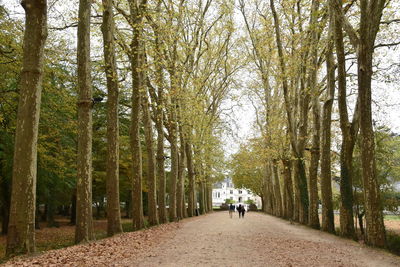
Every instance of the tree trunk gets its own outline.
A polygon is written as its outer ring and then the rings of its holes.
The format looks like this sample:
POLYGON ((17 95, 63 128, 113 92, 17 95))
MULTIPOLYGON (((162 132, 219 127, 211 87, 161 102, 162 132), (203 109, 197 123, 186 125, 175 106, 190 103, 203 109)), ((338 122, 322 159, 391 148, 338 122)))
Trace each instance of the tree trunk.
POLYGON ((142 43, 142 28, 143 12, 139 6, 139 0, 129 1, 131 17, 134 27, 133 36, 131 44, 131 55, 130 57, 132 73, 132 94, 131 99, 132 105, 131 116, 130 139, 130 143, 132 154, 132 165, 133 169, 132 176, 132 209, 133 229, 137 230, 144 227, 143 208, 142 185, 142 161, 140 137, 140 117, 141 97, 140 92, 144 90, 144 83, 142 65, 142 54, 144 53, 142 43))
POLYGON ((291 171, 290 164, 290 160, 286 159, 282 159, 284 178, 284 191, 285 199, 284 197, 285 205, 285 210, 284 217, 288 219, 292 219, 293 217, 293 187, 291 171))
POLYGON ((91 1, 87 0, 80 0, 79 9, 78 36, 78 85, 79 91, 78 114, 78 149, 77 172, 78 176, 77 185, 77 210, 75 236, 75 243, 88 242, 94 238, 92 216, 92 95, 90 57, 90 19, 91 1))
POLYGON ((16 130, 12 181, 11 202, 7 241, 6 255, 10 256, 25 253, 31 253, 35 251, 35 231, 36 180, 37 170, 37 148, 38 128, 40 113, 41 96, 43 72, 44 47, 47 36, 47 0, 23 0, 21 3, 26 12, 22 70, 21 72, 20 89, 16 130))
POLYGON ((282 197, 279 178, 278 171, 278 167, 277 162, 275 159, 272 163, 272 169, 273 173, 272 174, 273 180, 274 194, 276 203, 275 212, 276 216, 280 217, 284 216, 283 215, 282 209, 283 211, 282 204, 282 197))
MULTIPOLYGON (((170 177, 169 208, 169 217, 170 221, 175 221, 177 217, 176 207, 177 205, 177 192, 178 170, 178 161, 179 153, 178 155, 177 134, 177 127, 176 116, 172 119, 170 128, 171 130, 170 134, 171 156, 171 173, 170 177)), ((173 113, 175 112, 175 107, 172 107, 173 113)))
POLYGON ((177 215, 178 219, 181 219, 185 217, 185 213, 184 209, 186 208, 185 205, 185 193, 184 182, 185 156, 185 143, 183 137, 182 131, 182 127, 179 127, 180 137, 179 161, 178 164, 178 175, 177 196, 177 215))
POLYGON ((362 120, 360 120, 361 146, 362 176, 363 178, 366 226, 366 242, 373 246, 384 247, 386 244, 386 237, 380 198, 380 186, 377 178, 375 152, 375 145, 373 128, 372 123, 371 98, 371 77, 373 72, 372 67, 372 61, 373 47, 374 43, 367 39, 369 37, 363 34, 364 31, 361 27, 361 40, 358 51, 358 83, 360 104, 359 108, 362 115, 362 120))
POLYGON ((207 184, 208 200, 208 212, 213 212, 212 195, 212 182, 210 181, 209 180, 207 184))
MULTIPOLYGON (((333 52, 333 42, 328 43, 328 48, 326 52, 327 85, 327 95, 323 106, 322 125, 321 150, 321 189, 322 211, 322 230, 332 233, 335 233, 333 208, 332 191, 331 168, 331 116, 335 90, 335 74, 333 52)), ((334 28, 334 22, 332 14, 330 14, 329 31, 328 35, 332 41, 334 28)))
MULTIPOLYGON (((282 79, 282 84, 285 106, 288 123, 288 131, 290 136, 290 140, 294 155, 296 159, 296 166, 294 174, 295 194, 295 213, 294 218, 304 224, 307 224, 308 218, 308 208, 309 204, 307 180, 304 159, 304 151, 307 134, 308 111, 309 107, 310 96, 308 92, 306 92, 303 79, 301 80, 300 111, 300 124, 298 141, 296 138, 291 109, 292 111, 291 103, 289 97, 289 91, 288 82, 286 76, 286 66, 283 51, 283 45, 281 39, 280 33, 279 18, 275 9, 274 0, 270 0, 270 6, 274 21, 275 33, 282 79)), ((304 67, 302 67, 301 76, 305 73, 304 67)))
MULTIPOLYGON (((352 157, 356 136, 356 132, 353 131, 355 124, 350 124, 348 117, 346 95, 346 75, 345 56, 343 40, 342 24, 341 21, 335 18, 335 42, 337 59, 338 73, 338 101, 340 121, 340 125, 342 133, 342 141, 340 157, 341 172, 340 189, 341 202, 340 209, 340 223, 341 235, 346 237, 355 238, 353 215, 353 201, 352 178, 352 157)), ((354 117, 358 116, 355 110, 354 117)))
POLYGON ((361 3, 360 36, 357 59, 358 61, 358 82, 359 98, 360 104, 359 108, 363 118, 360 122, 361 144, 361 151, 362 173, 364 189, 365 214, 366 222, 366 243, 374 246, 383 247, 387 244, 380 197, 380 186, 378 180, 376 168, 375 145, 371 105, 372 101, 371 96, 371 82, 373 71, 372 63, 373 59, 374 45, 384 7, 387 1, 383 0, 370 0, 368 4, 364 2, 361 3))
POLYGON ((114 32, 115 24, 114 26, 112 0, 103 0, 103 22, 101 30, 103 35, 103 45, 105 64, 105 70, 107 82, 108 101, 107 102, 107 177, 106 181, 107 195, 107 235, 110 236, 122 232, 120 205, 119 190, 119 129, 118 106, 119 101, 118 80, 115 52, 114 32))
POLYGON ((189 184, 188 195, 188 216, 191 217, 195 215, 195 210, 197 207, 197 203, 195 195, 195 179, 194 175, 193 162, 192 157, 193 159, 192 147, 190 143, 186 142, 185 148, 186 152, 187 165, 188 171, 189 184))
POLYGON ((147 94, 143 90, 141 100, 142 104, 143 118, 144 130, 146 143, 147 159, 147 165, 148 169, 147 173, 148 183, 148 221, 150 225, 157 225, 158 223, 157 201, 157 197, 156 192, 157 188, 156 186, 155 163, 153 137, 153 132, 150 111, 147 94))
POLYGON ((312 3, 310 23, 311 27, 310 50, 310 64, 308 82, 309 80, 309 86, 312 93, 312 110, 313 118, 312 137, 311 158, 309 169, 309 212, 308 223, 312 228, 319 229, 320 227, 318 211, 318 170, 320 155, 320 113, 319 94, 317 84, 318 60, 318 54, 319 30, 318 23, 319 13, 318 15, 319 4, 319 0, 313 0, 312 3))
POLYGON ((313 132, 311 154, 311 160, 309 170, 309 193, 310 199, 309 214, 309 224, 312 228, 319 229, 320 227, 318 211, 318 169, 320 154, 320 109, 318 95, 313 97, 313 132))

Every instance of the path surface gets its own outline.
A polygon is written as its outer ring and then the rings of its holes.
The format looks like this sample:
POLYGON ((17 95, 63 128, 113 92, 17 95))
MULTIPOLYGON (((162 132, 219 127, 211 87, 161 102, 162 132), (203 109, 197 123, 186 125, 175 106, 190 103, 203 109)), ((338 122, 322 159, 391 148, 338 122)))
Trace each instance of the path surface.
POLYGON ((299 225, 293 225, 286 221, 270 216, 258 213, 248 213, 243 220, 235 217, 231 220, 226 212, 218 212, 187 223, 177 232, 174 238, 160 244, 145 256, 139 259, 138 266, 154 266, 158 265, 167 266, 400 266, 400 258, 385 252, 368 248, 357 243, 299 225))
POLYGON ((286 221, 270 216, 259 213, 247 213, 244 219, 239 219, 237 215, 230 219, 227 212, 216 212, 209 215, 189 219, 179 222, 152 228, 148 230, 124 234, 85 245, 76 246, 48 252, 33 258, 13 260, 6 265, 30 266, 34 264, 50 266, 383 266, 400 266, 400 258, 383 251, 366 247, 352 241, 344 239, 299 225, 293 225, 286 221))

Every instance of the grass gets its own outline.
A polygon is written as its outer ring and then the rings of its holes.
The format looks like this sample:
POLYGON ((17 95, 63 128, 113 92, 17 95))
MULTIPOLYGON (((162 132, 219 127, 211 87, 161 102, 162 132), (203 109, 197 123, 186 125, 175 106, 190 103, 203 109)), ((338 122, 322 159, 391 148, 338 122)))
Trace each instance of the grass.
POLYGON ((400 215, 385 215, 384 218, 384 220, 387 220, 400 221, 400 215))

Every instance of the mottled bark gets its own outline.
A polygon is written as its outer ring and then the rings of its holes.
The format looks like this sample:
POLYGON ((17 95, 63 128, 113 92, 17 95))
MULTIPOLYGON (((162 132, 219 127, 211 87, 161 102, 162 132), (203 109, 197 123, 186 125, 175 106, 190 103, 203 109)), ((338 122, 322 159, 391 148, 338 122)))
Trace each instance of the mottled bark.
POLYGON ((150 225, 158 225, 157 196, 156 192, 157 190, 156 183, 156 174, 155 176, 156 168, 154 148, 153 133, 152 122, 150 113, 150 109, 147 95, 145 91, 141 91, 141 96, 142 96, 141 100, 143 115, 143 121, 145 137, 146 144, 147 160, 147 168, 148 202, 148 221, 150 225))
POLYGON ((333 208, 332 191, 331 168, 331 117, 335 91, 335 73, 333 53, 333 40, 332 42, 334 27, 334 18, 330 11, 329 33, 328 34, 330 41, 327 48, 326 55, 327 83, 326 97, 323 105, 322 122, 321 147, 321 190, 322 212, 322 230, 332 233, 335 233, 333 208))
POLYGON ((213 182, 209 181, 207 183, 207 190, 208 202, 207 200, 208 208, 208 212, 213 212, 212 197, 212 183, 213 182))
MULTIPOLYGON (((340 186, 340 195, 341 199, 340 212, 340 223, 341 235, 348 237, 355 238, 355 234, 353 216, 353 201, 352 178, 352 165, 353 151, 356 139, 356 126, 354 123, 350 124, 348 117, 346 94, 346 76, 345 55, 343 39, 342 24, 335 15, 335 33, 334 35, 337 59, 338 79, 338 101, 340 122, 340 126, 342 134, 342 140, 340 158, 341 173, 340 186)), ((354 116, 358 116, 355 110, 354 116)))
POLYGON ((78 36, 78 45, 77 49, 78 53, 78 93, 79 97, 78 108, 78 149, 77 172, 77 208, 75 236, 75 243, 87 242, 94 239, 92 215, 92 103, 92 94, 90 56, 90 23, 91 1, 87 0, 80 0, 79 9, 78 36))
POLYGON ((198 183, 199 193, 199 213, 201 214, 205 214, 205 190, 204 183, 205 182, 201 181, 198 183))
MULTIPOLYGON (((170 139, 171 155, 171 171, 169 187, 170 188, 169 197, 169 217, 170 221, 175 221, 177 218, 176 205, 177 207, 177 192, 178 170, 178 161, 179 153, 178 155, 177 132, 177 127, 176 116, 173 115, 171 123, 170 139)), ((174 106, 172 112, 175 113, 175 108, 174 106)))
POLYGON ((179 156, 178 169, 178 173, 177 194, 177 215, 178 219, 181 219, 185 217, 185 211, 186 207, 185 200, 184 174, 185 164, 185 142, 183 136, 182 129, 181 125, 179 128, 180 138, 179 156))
MULTIPOLYGON (((309 204, 307 180, 304 163, 304 150, 307 136, 308 114, 310 97, 308 92, 305 91, 304 83, 304 79, 301 79, 300 100, 300 116, 299 120, 300 124, 299 129, 299 135, 297 141, 293 121, 292 104, 289 97, 289 88, 286 73, 286 65, 284 56, 280 30, 279 19, 274 4, 274 0, 270 0, 270 6, 274 21, 275 34, 281 73, 283 93, 288 123, 287 122, 291 146, 297 162, 294 174, 295 176, 294 182, 295 186, 295 214, 294 218, 299 220, 301 223, 306 224, 308 220, 308 208, 309 204)), ((305 75, 303 66, 300 75, 305 75)))
POLYGON ((197 203, 195 193, 195 181, 193 163, 193 157, 192 146, 190 142, 186 142, 185 147, 187 163, 188 175, 189 180, 188 197, 188 216, 191 217, 195 215, 195 210, 197 207, 197 203))
POLYGON ((378 31, 383 9, 386 1, 384 0, 361 1, 360 35, 357 58, 358 66, 359 113, 363 115, 360 121, 361 145, 362 179, 363 178, 366 227, 366 242, 373 246, 384 247, 386 244, 386 239, 385 228, 383 220, 382 207, 380 197, 380 187, 377 176, 374 135, 371 105, 372 101, 371 92, 371 83, 373 71, 372 65, 375 39, 378 31))
POLYGON ((44 47, 47 36, 47 0, 25 0, 20 2, 25 10, 25 27, 22 69, 21 73, 20 88, 16 130, 12 179, 11 201, 7 241, 6 255, 9 256, 25 253, 31 253, 35 251, 35 220, 36 190, 37 160, 37 148, 38 128, 40 113, 41 96, 43 72, 44 47))
POLYGON ((131 61, 132 77, 132 93, 131 100, 132 104, 131 117, 130 138, 130 142, 132 157, 132 165, 133 169, 132 174, 132 209, 133 229, 137 230, 144 227, 142 191, 142 161, 140 137, 139 128, 140 130, 140 117, 141 97, 140 92, 144 90, 144 82, 142 66, 143 66, 143 46, 141 38, 142 38, 143 5, 142 1, 136 0, 131 0, 129 4, 131 15, 131 19, 134 26, 132 41, 130 46, 131 50, 130 61, 131 61))
POLYGON ((311 159, 309 169, 309 197, 310 201, 309 212, 309 224, 312 228, 319 229, 320 225, 319 221, 318 208, 318 169, 320 154, 320 109, 318 96, 314 96, 313 101, 313 134, 312 138, 311 159))
POLYGON ((284 215, 283 213, 284 218, 291 219, 293 218, 293 186, 292 177, 291 173, 290 160, 286 159, 282 159, 283 169, 283 174, 284 178, 283 183, 284 199, 283 197, 284 203, 284 215))
POLYGON ((275 215, 280 217, 283 216, 282 197, 280 185, 280 181, 278 171, 278 167, 277 162, 275 159, 272 163, 272 174, 273 180, 274 196, 276 205, 275 206, 275 215))
POLYGON ((311 157, 309 169, 309 196, 308 225, 315 229, 319 229, 320 225, 319 221, 318 208, 318 171, 320 155, 320 113, 319 94, 317 85, 318 59, 318 52, 319 32, 318 21, 319 17, 318 10, 320 1, 314 0, 312 2, 310 21, 310 32, 311 30, 310 39, 310 64, 308 78, 308 85, 312 93, 312 123, 312 138, 311 157))
POLYGON ((122 232, 120 208, 119 185, 119 129, 118 106, 119 101, 118 80, 115 52, 114 29, 115 28, 113 14, 112 0, 103 0, 103 21, 101 29, 103 36, 103 45, 105 65, 105 70, 107 82, 108 101, 107 102, 107 176, 106 180, 107 196, 107 235, 110 236, 122 232))

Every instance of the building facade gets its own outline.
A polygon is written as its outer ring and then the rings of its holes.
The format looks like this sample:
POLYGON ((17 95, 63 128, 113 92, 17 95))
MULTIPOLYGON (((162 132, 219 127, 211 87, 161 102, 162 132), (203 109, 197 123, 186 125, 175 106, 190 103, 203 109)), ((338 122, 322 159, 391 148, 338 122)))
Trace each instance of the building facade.
POLYGON ((226 178, 221 182, 217 182, 219 183, 214 184, 212 192, 212 205, 218 207, 222 204, 226 202, 226 198, 234 201, 234 203, 244 203, 249 200, 254 201, 258 208, 261 208, 261 199, 258 195, 253 195, 250 190, 243 188, 237 189, 234 185, 231 178, 226 178))

